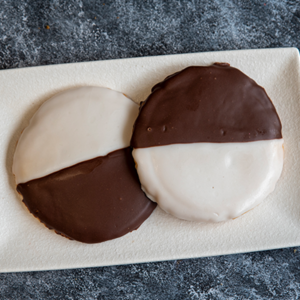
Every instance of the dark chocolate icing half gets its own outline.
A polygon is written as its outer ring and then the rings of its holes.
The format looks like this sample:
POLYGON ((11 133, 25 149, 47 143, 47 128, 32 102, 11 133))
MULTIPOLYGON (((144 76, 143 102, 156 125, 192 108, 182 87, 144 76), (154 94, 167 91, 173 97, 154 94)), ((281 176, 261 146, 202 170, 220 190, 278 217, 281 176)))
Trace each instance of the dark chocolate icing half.
POLYGON ((205 67, 192 66, 185 69, 166 78, 163 82, 159 83, 152 88, 152 92, 146 101, 141 104, 139 115, 135 123, 131 144, 132 148, 140 148, 181 143, 211 142, 213 143, 246 142, 263 140, 278 139, 282 138, 281 129, 281 123, 274 106, 263 88, 256 84, 256 82, 237 69, 232 67, 225 63, 217 63, 211 66, 205 67))
POLYGON ((31 213, 49 228, 71 239, 87 243, 97 243, 120 237, 138 228, 150 215, 157 205, 148 199, 140 188, 140 183, 135 169, 130 147, 112 152, 105 156, 95 158, 56 172, 47 176, 17 185, 17 189, 23 196, 23 201, 31 213))

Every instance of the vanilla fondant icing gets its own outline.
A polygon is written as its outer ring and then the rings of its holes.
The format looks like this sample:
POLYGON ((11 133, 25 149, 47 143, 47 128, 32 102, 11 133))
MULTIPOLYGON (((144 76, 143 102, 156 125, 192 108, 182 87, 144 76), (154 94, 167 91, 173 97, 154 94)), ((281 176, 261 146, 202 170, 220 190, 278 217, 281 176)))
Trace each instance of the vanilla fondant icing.
POLYGON ((133 155, 142 188, 150 199, 156 202, 165 211, 179 218, 194 221, 207 221, 220 222, 235 218, 256 206, 269 194, 273 191, 282 171, 283 163, 283 139, 271 140, 242 143, 208 143, 174 144, 163 146, 133 149, 133 155))
POLYGON ((73 165, 80 162, 94 158, 98 156, 104 156, 113 151, 124 148, 129 146, 132 129, 134 121, 138 113, 138 106, 132 101, 121 93, 106 88, 98 87, 81 87, 66 91, 54 96, 43 104, 38 110, 32 118, 29 125, 24 130, 18 142, 14 156, 13 165, 13 171, 17 184, 45 176, 54 172, 73 165))

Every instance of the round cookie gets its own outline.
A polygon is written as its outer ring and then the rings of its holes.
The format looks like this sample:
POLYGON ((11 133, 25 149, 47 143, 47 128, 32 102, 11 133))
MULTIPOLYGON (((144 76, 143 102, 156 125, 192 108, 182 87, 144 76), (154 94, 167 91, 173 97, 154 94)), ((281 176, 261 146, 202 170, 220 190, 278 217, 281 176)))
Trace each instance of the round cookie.
POLYGON ((96 243, 116 238, 136 229, 150 216, 156 205, 145 196, 140 187, 129 145, 133 123, 138 113, 138 106, 132 101, 120 93, 109 89, 98 87, 82 87, 69 90, 53 97, 44 103, 35 114, 19 139, 14 156, 13 167, 18 192, 22 194, 23 201, 31 213, 49 228, 66 237, 87 243, 96 243))
POLYGON ((146 101, 141 104, 139 115, 135 123, 131 143, 133 154, 142 188, 150 199, 156 202, 162 209, 178 218, 195 221, 207 221, 220 222, 235 218, 256 206, 273 191, 282 171, 283 161, 283 141, 281 131, 281 123, 273 104, 262 87, 239 70, 228 65, 218 63, 207 67, 189 67, 168 77, 162 82, 153 87, 152 92, 146 101))

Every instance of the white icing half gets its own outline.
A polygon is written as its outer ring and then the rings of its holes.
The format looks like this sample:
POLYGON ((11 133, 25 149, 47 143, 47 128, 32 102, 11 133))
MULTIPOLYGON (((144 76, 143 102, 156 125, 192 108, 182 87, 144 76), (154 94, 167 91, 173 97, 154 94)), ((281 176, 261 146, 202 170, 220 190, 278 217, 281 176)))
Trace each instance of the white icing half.
POLYGON ((253 208, 257 205, 273 191, 282 171, 283 163, 283 139, 277 140, 260 141, 243 143, 211 143, 177 144, 155 147, 133 149, 133 156, 137 166, 137 170, 143 189, 149 198, 156 202, 164 211, 182 219, 194 221, 205 221, 220 222, 235 218, 253 208))
POLYGON ((24 130, 18 142, 13 161, 13 172, 15 176, 17 184, 41 177, 83 161, 91 159, 99 156, 103 156, 115 150, 127 147, 129 146, 134 122, 138 114, 138 105, 125 96, 121 93, 105 88, 97 87, 79 87, 81 88, 72 89, 57 95, 45 102, 38 110, 32 118, 29 125, 24 130))

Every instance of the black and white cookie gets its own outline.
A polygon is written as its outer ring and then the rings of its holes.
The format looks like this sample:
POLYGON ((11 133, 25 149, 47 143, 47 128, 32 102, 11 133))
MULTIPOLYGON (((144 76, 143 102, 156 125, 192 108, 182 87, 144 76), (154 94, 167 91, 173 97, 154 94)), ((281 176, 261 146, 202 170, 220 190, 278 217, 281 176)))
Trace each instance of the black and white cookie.
POLYGON ((179 218, 188 220, 220 222, 235 218, 256 206, 273 191, 282 171, 283 163, 283 143, 280 120, 273 104, 262 87, 239 70, 228 65, 219 63, 206 67, 189 67, 168 77, 162 82, 153 87, 152 92, 148 98, 141 106, 139 115, 135 123, 131 144, 138 174, 143 188, 149 198, 156 202, 165 211, 179 218))
POLYGON ((121 93, 109 89, 98 87, 81 87, 64 92, 53 97, 44 103, 35 114, 19 139, 14 156, 13 166, 18 192, 22 194, 23 201, 31 213, 49 228, 69 238, 88 243, 96 243, 119 237, 137 228, 149 217, 156 205, 145 197, 141 189, 129 146, 133 123, 138 113, 138 106, 121 93))

